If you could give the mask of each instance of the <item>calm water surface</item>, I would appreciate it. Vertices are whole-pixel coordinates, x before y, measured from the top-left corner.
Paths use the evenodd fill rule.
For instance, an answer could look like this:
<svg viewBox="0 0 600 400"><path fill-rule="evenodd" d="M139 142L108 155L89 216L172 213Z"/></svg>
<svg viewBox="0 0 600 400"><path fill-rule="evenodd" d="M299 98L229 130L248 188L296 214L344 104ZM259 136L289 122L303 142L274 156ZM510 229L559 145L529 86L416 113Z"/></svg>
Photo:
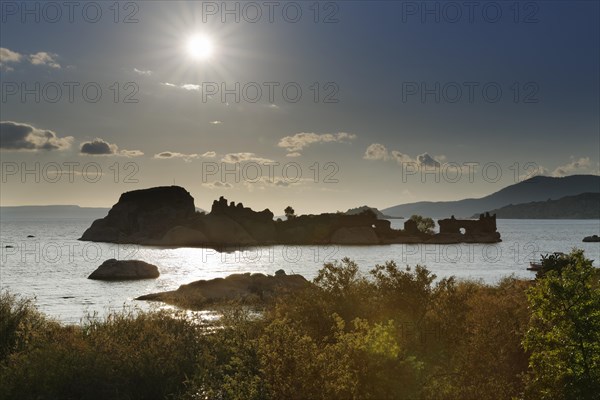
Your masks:
<svg viewBox="0 0 600 400"><path fill-rule="evenodd" d="M96 312L101 316L112 310L134 305L144 309L154 306L132 299L143 294L175 289L180 285L200 279L208 279L240 272L259 272L272 274L279 269L304 275L308 279L314 278L323 263L347 257L356 261L365 273L376 264L394 259L399 265L425 265L439 277L456 276L462 278L479 279L488 283L495 283L503 277L513 274L527 279L534 274L525 270L530 260L539 258L541 254L557 251L569 252L573 247L582 248L597 267L600 259L600 243L582 243L582 237L600 233L600 220L498 220L498 228L504 242L491 245L468 244L454 245L314 246L274 246L232 250L226 253L219 253L211 249L189 248L161 248L76 241L91 223L88 219L47 220L3 220L0 224L1 261L0 268L0 288L19 294L36 298L41 311L64 322L77 323L87 314ZM105 282L88 280L87 276L108 258L127 259L140 259L158 266L161 273L159 279L127 282ZM392 227L402 228L403 220L393 220Z"/></svg>

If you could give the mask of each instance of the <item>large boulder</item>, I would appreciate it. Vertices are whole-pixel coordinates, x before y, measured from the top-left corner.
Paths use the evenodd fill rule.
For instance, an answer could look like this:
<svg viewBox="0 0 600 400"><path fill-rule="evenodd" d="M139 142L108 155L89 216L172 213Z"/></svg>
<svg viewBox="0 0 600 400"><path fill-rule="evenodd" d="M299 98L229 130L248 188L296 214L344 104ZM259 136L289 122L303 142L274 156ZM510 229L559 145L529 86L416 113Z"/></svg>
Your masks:
<svg viewBox="0 0 600 400"><path fill-rule="evenodd" d="M126 280L149 279L158 278L160 274L156 266L139 260L124 260L108 259L94 271L88 278L94 280Z"/></svg>
<svg viewBox="0 0 600 400"><path fill-rule="evenodd" d="M335 231L331 238L331 243L343 245L370 245L379 244L380 241L372 227L368 227L342 227Z"/></svg>
<svg viewBox="0 0 600 400"><path fill-rule="evenodd" d="M205 216L199 221L195 227L205 233L209 244L214 245L253 245L258 243L239 223L227 216L223 215L216 215L210 214Z"/></svg>
<svg viewBox="0 0 600 400"><path fill-rule="evenodd" d="M207 244L209 240L204 233L198 230L182 226L176 226L168 231L163 238L156 243L165 246L202 246Z"/></svg>
<svg viewBox="0 0 600 400"><path fill-rule="evenodd" d="M168 187L157 187L123 193L117 203L111 209L106 217L95 221L82 235L81 240L113 242L114 243L141 243L149 239L160 239L172 228L183 223L195 215L194 199L184 188L176 186Z"/></svg>

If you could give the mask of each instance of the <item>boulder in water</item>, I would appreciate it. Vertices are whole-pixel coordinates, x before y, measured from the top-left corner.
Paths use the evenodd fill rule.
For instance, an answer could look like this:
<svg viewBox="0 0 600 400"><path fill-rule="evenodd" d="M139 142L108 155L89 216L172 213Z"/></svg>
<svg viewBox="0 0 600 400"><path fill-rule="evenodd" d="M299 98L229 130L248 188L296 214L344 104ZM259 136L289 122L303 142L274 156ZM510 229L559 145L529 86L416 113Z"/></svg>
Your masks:
<svg viewBox="0 0 600 400"><path fill-rule="evenodd" d="M156 266L139 260L124 260L108 259L94 271L88 278L94 280L126 280L149 279L158 278L160 274Z"/></svg>

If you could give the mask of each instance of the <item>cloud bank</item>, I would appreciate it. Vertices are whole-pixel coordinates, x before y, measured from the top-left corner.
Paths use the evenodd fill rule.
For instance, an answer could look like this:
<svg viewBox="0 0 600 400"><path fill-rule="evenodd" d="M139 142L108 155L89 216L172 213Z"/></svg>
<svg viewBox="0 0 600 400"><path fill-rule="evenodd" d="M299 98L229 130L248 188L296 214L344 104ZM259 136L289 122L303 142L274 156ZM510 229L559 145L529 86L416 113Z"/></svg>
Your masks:
<svg viewBox="0 0 600 400"><path fill-rule="evenodd" d="M329 143L333 142L342 143L346 143L356 139L357 135L343 132L332 134L326 134L306 133L298 133L292 136L288 136L281 138L277 146L283 148L289 153L294 155L292 156L297 156L301 155L300 152L311 145L318 143Z"/></svg>
<svg viewBox="0 0 600 400"><path fill-rule="evenodd" d="M60 69L61 65L57 62L58 54L47 52L38 52L27 56L3 47L0 50L0 69L7 71L13 71L14 69L13 65L21 62L25 60L29 61L32 65L41 66L45 66L56 69Z"/></svg>
<svg viewBox="0 0 600 400"><path fill-rule="evenodd" d="M0 121L0 148L6 150L13 150L17 151L22 150L34 151L39 150L66 150L70 148L74 139L72 136L60 137L53 131L40 129L28 124L9 121Z"/></svg>

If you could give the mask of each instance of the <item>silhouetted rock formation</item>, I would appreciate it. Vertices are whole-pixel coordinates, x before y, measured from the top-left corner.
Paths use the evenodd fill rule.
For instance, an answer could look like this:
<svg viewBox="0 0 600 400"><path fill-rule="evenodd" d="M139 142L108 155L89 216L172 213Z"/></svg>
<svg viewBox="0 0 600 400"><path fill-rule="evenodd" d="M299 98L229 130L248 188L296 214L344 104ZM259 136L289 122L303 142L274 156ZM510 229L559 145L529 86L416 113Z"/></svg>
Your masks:
<svg viewBox="0 0 600 400"><path fill-rule="evenodd" d="M84 233L81 240L100 241L119 243L138 243L143 244L148 243L155 239L161 239L172 228L178 225L182 225L195 214L194 199L185 189L176 186L158 187L128 192L122 194L117 204L113 206L106 217L95 221Z"/></svg>
<svg viewBox="0 0 600 400"><path fill-rule="evenodd" d="M209 214L195 212L193 197L181 187L171 186L124 193L105 218L95 221L83 235L81 240L165 246L191 246L220 248L239 245L243 246L277 244L326 244L367 245L401 243L429 243L492 242L500 241L500 236L496 229L496 216L481 216L479 220L457 220L452 218L439 221L441 233L431 234L420 232L414 220L406 220L403 230L392 229L390 221L378 218L372 210L367 209L358 214L331 213L295 216L284 221L274 221L272 212L268 209L258 212L240 204L230 203L223 197L214 201ZM465 230L464 234L460 233L461 228Z"/></svg>
<svg viewBox="0 0 600 400"><path fill-rule="evenodd" d="M139 260L124 260L108 259L94 271L88 278L94 280L128 280L149 279L158 278L160 274L156 266Z"/></svg>
<svg viewBox="0 0 600 400"><path fill-rule="evenodd" d="M600 242L600 236L596 235L594 235L590 236L584 237L583 242Z"/></svg>
<svg viewBox="0 0 600 400"><path fill-rule="evenodd" d="M282 270L278 270L273 276L256 273L234 274L224 278L218 278L210 280L200 280L181 286L176 290L139 296L136 300L160 301L187 308L196 309L202 309L212 305L219 305L234 300L243 302L247 304L263 304L271 300L279 293L300 290L307 287L311 284L301 275L288 275Z"/></svg>
<svg viewBox="0 0 600 400"><path fill-rule="evenodd" d="M222 195L219 199L214 201L209 216L212 216L224 222L226 218L240 225L242 229L237 228L233 231L238 233L238 240L234 240L235 243L246 243L250 244L255 243L263 243L274 242L276 238L275 222L273 219L274 215L270 210L266 209L260 212L256 212L240 203L236 205L233 201L228 205L226 200ZM214 238L215 242L222 243L222 238L227 238L228 234L231 234L231 229ZM207 225L209 229L217 224L209 222ZM232 224L227 221L226 223Z"/></svg>

